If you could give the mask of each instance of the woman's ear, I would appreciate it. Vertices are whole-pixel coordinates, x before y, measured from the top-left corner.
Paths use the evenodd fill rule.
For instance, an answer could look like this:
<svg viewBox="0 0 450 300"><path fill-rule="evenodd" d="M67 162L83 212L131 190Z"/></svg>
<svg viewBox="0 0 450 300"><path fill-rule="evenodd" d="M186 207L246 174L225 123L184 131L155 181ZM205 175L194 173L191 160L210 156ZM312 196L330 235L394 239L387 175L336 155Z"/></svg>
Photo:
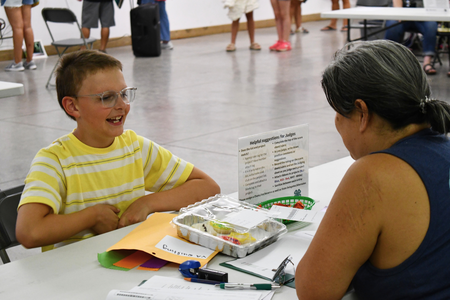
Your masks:
<svg viewBox="0 0 450 300"><path fill-rule="evenodd" d="M359 114L359 120L360 124L359 128L360 132L364 132L368 127L370 122L371 117L366 103L361 99L357 99L355 102L355 106L356 110Z"/></svg>
<svg viewBox="0 0 450 300"><path fill-rule="evenodd" d="M79 116L79 111L77 106L77 102L74 97L65 96L62 100L62 105L64 108L67 114L75 118L76 120Z"/></svg>

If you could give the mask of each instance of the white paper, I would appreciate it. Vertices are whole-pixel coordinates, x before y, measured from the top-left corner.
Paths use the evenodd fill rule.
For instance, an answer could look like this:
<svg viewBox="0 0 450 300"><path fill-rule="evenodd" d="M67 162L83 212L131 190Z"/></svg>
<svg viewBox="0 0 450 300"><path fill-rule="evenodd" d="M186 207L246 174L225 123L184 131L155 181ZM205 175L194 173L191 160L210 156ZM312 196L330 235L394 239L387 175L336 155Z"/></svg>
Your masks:
<svg viewBox="0 0 450 300"><path fill-rule="evenodd" d="M238 170L239 192L239 200L255 204L268 200L280 197L289 196L308 196L308 149L309 141L307 124L291 127L240 138L238 140Z"/></svg>
<svg viewBox="0 0 450 300"><path fill-rule="evenodd" d="M131 289L130 292L152 295L152 300L165 300L169 299L174 300L234 300L239 299L258 300L265 299L269 300L270 298L266 298L272 291L249 290L235 291L224 290L213 285L189 282L182 279L169 277L158 276L154 276L144 283ZM128 298L132 300L137 298ZM108 297L107 300L111 300Z"/></svg>
<svg viewBox="0 0 450 300"><path fill-rule="evenodd" d="M169 236L165 236L156 246L158 248L164 251L178 255L193 258L205 259L209 257L214 251L210 249L198 245L190 244L173 237Z"/></svg>
<svg viewBox="0 0 450 300"><path fill-rule="evenodd" d="M276 269L287 256L291 256L292 258L293 265L289 263L286 268L286 273L294 275L295 273L295 268L305 253L310 243L304 241L294 235L285 235L276 242L243 258L227 262L230 265L242 270L260 275L269 279L272 279L275 273L274 269Z"/></svg>
<svg viewBox="0 0 450 300"><path fill-rule="evenodd" d="M320 222L324 216L324 212L320 211L312 210L299 209L290 207L286 207L275 205L273 205L270 210L268 214L269 217L290 220L305 222Z"/></svg>
<svg viewBox="0 0 450 300"><path fill-rule="evenodd" d="M304 238L308 240L312 240L314 238L316 231L308 231L304 230L306 231L298 231L294 233L295 236Z"/></svg>
<svg viewBox="0 0 450 300"><path fill-rule="evenodd" d="M440 12L444 11L445 12L449 10L449 1L447 0L424 0L424 6L426 10L426 11L433 12L433 11Z"/></svg>
<svg viewBox="0 0 450 300"><path fill-rule="evenodd" d="M229 223L233 225L239 226L244 228L249 229L258 225L264 221L268 219L268 215L264 213L246 209L240 211L231 213L225 216L221 221Z"/></svg>

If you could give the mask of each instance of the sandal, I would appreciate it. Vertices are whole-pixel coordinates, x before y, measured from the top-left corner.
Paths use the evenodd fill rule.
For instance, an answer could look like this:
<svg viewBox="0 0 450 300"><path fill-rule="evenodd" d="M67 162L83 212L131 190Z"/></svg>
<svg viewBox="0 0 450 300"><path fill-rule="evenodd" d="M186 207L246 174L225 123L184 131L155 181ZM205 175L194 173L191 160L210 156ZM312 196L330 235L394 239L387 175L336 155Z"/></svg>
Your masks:
<svg viewBox="0 0 450 300"><path fill-rule="evenodd" d="M343 32L347 32L348 30L348 26L346 25L342 27L340 31Z"/></svg>
<svg viewBox="0 0 450 300"><path fill-rule="evenodd" d="M428 75L434 75L436 74L436 70L434 68L432 64L427 64L423 66L423 68L424 72ZM427 68L428 67L430 68Z"/></svg>
<svg viewBox="0 0 450 300"><path fill-rule="evenodd" d="M290 35L294 35L296 33L309 33L309 31L305 28L302 26L300 27L294 31L292 29L290 33L292 34Z"/></svg>
<svg viewBox="0 0 450 300"><path fill-rule="evenodd" d="M328 25L329 26L325 26L325 27L320 30L322 31L336 31L337 29L332 27Z"/></svg>
<svg viewBox="0 0 450 300"><path fill-rule="evenodd" d="M261 50L261 46L257 43L252 43L249 48L251 50Z"/></svg>
<svg viewBox="0 0 450 300"><path fill-rule="evenodd" d="M226 52L232 52L236 51L236 47L235 44L231 43L226 47Z"/></svg>

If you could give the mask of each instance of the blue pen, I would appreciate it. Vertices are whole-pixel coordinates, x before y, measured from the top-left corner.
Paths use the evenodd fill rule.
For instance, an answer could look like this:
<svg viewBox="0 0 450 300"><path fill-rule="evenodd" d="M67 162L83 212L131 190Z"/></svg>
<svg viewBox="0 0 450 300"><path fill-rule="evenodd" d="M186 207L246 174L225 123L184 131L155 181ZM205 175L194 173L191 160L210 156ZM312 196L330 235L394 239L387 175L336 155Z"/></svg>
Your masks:
<svg viewBox="0 0 450 300"><path fill-rule="evenodd" d="M209 280L205 279L191 278L183 278L187 281L201 283L207 284L211 284L215 285L217 284L221 284L221 282L217 281Z"/></svg>

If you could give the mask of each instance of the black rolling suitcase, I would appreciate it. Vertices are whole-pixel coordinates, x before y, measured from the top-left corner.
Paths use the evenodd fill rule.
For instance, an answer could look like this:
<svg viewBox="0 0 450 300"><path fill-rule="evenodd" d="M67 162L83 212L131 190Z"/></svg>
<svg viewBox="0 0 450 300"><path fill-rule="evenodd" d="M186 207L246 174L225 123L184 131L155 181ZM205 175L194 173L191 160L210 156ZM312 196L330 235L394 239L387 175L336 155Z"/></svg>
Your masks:
<svg viewBox="0 0 450 300"><path fill-rule="evenodd" d="M160 27L160 22L158 6L157 4L144 4L130 10L131 29L132 47L133 52L136 57L151 57L160 56L161 52Z"/></svg>

